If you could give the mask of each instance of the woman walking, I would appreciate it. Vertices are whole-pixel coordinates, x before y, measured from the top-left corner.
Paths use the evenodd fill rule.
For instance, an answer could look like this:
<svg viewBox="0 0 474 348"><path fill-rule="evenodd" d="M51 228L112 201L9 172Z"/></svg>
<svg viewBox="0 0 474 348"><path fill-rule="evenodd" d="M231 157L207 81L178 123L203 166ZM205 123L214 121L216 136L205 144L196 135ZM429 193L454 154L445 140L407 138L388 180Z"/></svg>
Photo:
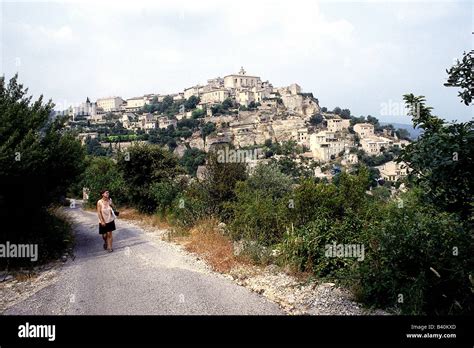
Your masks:
<svg viewBox="0 0 474 348"><path fill-rule="evenodd" d="M104 241L103 249L109 252L113 252L112 245L112 231L116 230L115 223L115 217L112 200L109 195L109 190L104 190L100 192L102 197L97 203L97 210L99 221L99 234L101 234Z"/></svg>

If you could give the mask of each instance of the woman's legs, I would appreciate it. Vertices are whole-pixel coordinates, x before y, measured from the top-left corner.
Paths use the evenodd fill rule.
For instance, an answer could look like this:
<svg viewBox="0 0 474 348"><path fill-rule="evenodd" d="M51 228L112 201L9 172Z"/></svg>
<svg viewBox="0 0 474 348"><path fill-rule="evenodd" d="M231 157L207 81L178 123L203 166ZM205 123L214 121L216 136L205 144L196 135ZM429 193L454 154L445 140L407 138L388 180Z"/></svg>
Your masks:
<svg viewBox="0 0 474 348"><path fill-rule="evenodd" d="M107 247L107 235L108 234L104 233L100 235L102 236L104 243L104 249L108 248Z"/></svg>
<svg viewBox="0 0 474 348"><path fill-rule="evenodd" d="M112 250L112 244L113 240L112 233L111 231L106 233L107 243L107 248L108 250Z"/></svg>

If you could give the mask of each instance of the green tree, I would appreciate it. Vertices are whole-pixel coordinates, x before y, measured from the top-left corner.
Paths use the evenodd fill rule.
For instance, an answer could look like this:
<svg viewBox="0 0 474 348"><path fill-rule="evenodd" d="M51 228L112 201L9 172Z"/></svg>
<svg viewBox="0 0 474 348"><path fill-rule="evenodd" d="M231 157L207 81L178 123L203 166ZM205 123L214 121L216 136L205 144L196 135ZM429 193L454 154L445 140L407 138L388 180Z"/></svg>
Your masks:
<svg viewBox="0 0 474 348"><path fill-rule="evenodd" d="M89 207L95 207L97 200L101 199L100 191L106 189L110 191L110 194L115 204L120 204L127 203L127 191L124 179L116 163L112 159L104 157L89 157L87 162L87 167L83 175L81 186L85 187L89 189L89 200L86 202Z"/></svg>
<svg viewBox="0 0 474 348"><path fill-rule="evenodd" d="M462 101L466 105L471 105L474 95L473 69L474 65L474 50L472 50L468 53L464 52L463 57L461 61L457 60L457 63L448 70L445 71L448 73L448 81L443 85L450 87L458 87L462 89L458 94Z"/></svg>
<svg viewBox="0 0 474 348"><path fill-rule="evenodd" d="M465 232L462 222L456 214L441 212L433 205L424 203L424 193L417 188L401 196L387 205L378 203L378 218L370 223L366 223L367 228L364 233L366 249L366 259L360 265L358 272L360 279L358 283L359 297L363 302L380 307L395 307L403 314L441 315L469 313L473 311L472 285L469 278L469 273L474 267L474 259L472 255L472 235Z"/></svg>
<svg viewBox="0 0 474 348"><path fill-rule="evenodd" d="M209 135L216 130L216 126L215 124L211 122L207 122L201 129L201 134L204 140L208 135Z"/></svg>
<svg viewBox="0 0 474 348"><path fill-rule="evenodd" d="M194 96L192 96L186 100L184 104L185 108L187 111L195 109L197 105L200 101L200 97L197 97L193 95Z"/></svg>
<svg viewBox="0 0 474 348"><path fill-rule="evenodd" d="M175 176L184 172L178 165L177 158L170 152L156 145L142 144L135 144L127 149L127 153L123 153L119 154L118 164L123 174L124 179L129 189L131 203L135 205L140 211L148 213L153 213L158 206L152 191L152 184L159 182L171 182Z"/></svg>
<svg viewBox="0 0 474 348"><path fill-rule="evenodd" d="M222 107L226 110L227 110L233 107L234 105L234 104L231 98L226 98L222 103Z"/></svg>
<svg viewBox="0 0 474 348"><path fill-rule="evenodd" d="M87 137L85 142L86 150L88 155L103 156L107 155L107 150L103 147L101 145L100 141L96 138Z"/></svg>
<svg viewBox="0 0 474 348"><path fill-rule="evenodd" d="M322 123L324 119L323 118L321 114L314 114L316 115L312 115L310 119L310 124L314 126L315 126Z"/></svg>
<svg viewBox="0 0 474 348"><path fill-rule="evenodd" d="M71 133L65 130L65 118L53 118L53 110L54 104L50 101L44 104L42 95L34 103L31 96L27 96L28 90L18 83L18 78L16 74L6 85L4 78L0 78L0 216L2 220L22 224L20 229L2 228L0 234L0 244L8 240L13 243L39 243L39 249L44 251L39 258L47 258L65 246L64 240L67 229L57 230L59 222L48 211L51 204L59 202L65 195L69 186L75 182L84 169L85 152L80 143Z"/></svg>
<svg viewBox="0 0 474 348"><path fill-rule="evenodd" d="M165 112L173 105L174 101L172 96L167 95L167 96L164 97L162 102L161 105L162 111L160 112Z"/></svg>
<svg viewBox="0 0 474 348"><path fill-rule="evenodd" d="M192 111L192 118L195 119L203 118L205 115L205 111L200 109L199 109Z"/></svg>
<svg viewBox="0 0 474 348"><path fill-rule="evenodd" d="M229 162L219 163L217 153L213 151L209 154L206 166L206 170L202 184L202 190L204 193L204 202L208 207L209 213L227 220L229 217L229 212L228 203L235 200L235 194L234 189L237 182L245 180L247 178L246 167L245 163L239 162Z"/></svg>
<svg viewBox="0 0 474 348"><path fill-rule="evenodd" d="M292 181L290 177L282 173L276 164L258 164L253 171L251 176L247 179L246 184L249 190L253 191L258 190L264 191L266 195L270 196L273 199L281 198L288 194L291 190Z"/></svg>
<svg viewBox="0 0 474 348"><path fill-rule="evenodd" d="M351 117L351 113L349 109L342 109L340 113L341 118L346 119L350 119Z"/></svg>
<svg viewBox="0 0 474 348"><path fill-rule="evenodd" d="M425 130L418 140L406 146L401 153L398 160L408 163L410 170L409 178L424 190L426 200L432 203L446 211L458 213L465 219L473 219L473 208L474 186L471 179L474 174L473 160L474 156L474 121L462 123L452 123L446 124L445 121L431 114L431 107L425 106L425 100L423 96L416 97L412 94L406 94L404 99L411 111L414 126Z"/></svg>
<svg viewBox="0 0 474 348"><path fill-rule="evenodd" d="M288 207L288 199L283 198L291 191L291 178L279 171L278 167L274 164L266 165L259 164L255 169L251 176L244 182L237 183L236 190L236 200L231 205L233 218L230 228L233 238L238 239L245 238L249 240L256 241L263 245L270 245L279 241L287 225Z"/></svg>
<svg viewBox="0 0 474 348"><path fill-rule="evenodd" d="M182 166L187 170L188 174L193 175L191 176L196 176L196 172L199 165L204 165L206 157L206 153L203 151L196 148L189 148L184 152L183 156L179 161Z"/></svg>
<svg viewBox="0 0 474 348"><path fill-rule="evenodd" d="M377 118L370 115L368 115L367 118L366 122L369 123L373 124L375 128L379 127L379 120Z"/></svg>
<svg viewBox="0 0 474 348"><path fill-rule="evenodd" d="M399 128L396 130L396 134L399 139L411 140L411 138L410 134L408 130L403 128Z"/></svg>

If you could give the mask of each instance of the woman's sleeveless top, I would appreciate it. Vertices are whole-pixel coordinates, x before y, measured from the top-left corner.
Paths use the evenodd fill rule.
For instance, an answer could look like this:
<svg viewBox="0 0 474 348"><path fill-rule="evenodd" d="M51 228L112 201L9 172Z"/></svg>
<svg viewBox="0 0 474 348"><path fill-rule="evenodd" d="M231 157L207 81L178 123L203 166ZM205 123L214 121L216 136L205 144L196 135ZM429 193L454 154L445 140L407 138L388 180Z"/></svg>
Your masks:
<svg viewBox="0 0 474 348"><path fill-rule="evenodd" d="M113 221L114 220L114 216L112 208L109 203L104 203L104 201L103 200L99 200L100 207L105 223L108 223ZM100 223L100 218L99 221Z"/></svg>

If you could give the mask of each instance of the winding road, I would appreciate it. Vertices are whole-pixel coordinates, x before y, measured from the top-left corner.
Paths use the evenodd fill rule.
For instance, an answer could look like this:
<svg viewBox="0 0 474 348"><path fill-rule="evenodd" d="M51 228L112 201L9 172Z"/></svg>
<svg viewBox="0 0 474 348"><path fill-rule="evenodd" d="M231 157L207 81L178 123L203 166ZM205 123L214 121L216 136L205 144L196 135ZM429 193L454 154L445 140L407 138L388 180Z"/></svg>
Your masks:
<svg viewBox="0 0 474 348"><path fill-rule="evenodd" d="M98 233L97 217L95 213L84 211L79 205L74 209L70 209L69 213L73 219L75 235L75 259L69 259L63 264L56 280L53 284L38 291L28 298L7 309L3 314L10 315L184 315L267 315L284 314L277 304L271 302L262 296L236 284L230 279L220 274L208 271L192 256L167 242L152 236L140 228L119 219L116 221L117 229L114 233L114 252L110 253L103 250L101 238Z"/></svg>

